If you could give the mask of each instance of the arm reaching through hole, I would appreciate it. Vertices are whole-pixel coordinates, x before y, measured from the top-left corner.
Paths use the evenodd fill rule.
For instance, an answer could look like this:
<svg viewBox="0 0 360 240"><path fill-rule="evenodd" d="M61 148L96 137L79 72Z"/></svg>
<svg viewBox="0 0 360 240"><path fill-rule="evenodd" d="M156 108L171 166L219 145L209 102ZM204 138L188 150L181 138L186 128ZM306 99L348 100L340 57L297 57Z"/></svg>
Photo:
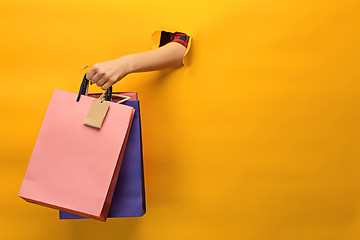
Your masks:
<svg viewBox="0 0 360 240"><path fill-rule="evenodd" d="M182 40L172 38L175 40L158 48L144 52L137 53L123 56L119 58L95 64L86 74L86 78L101 87L104 91L130 73L141 72L160 70L162 69L183 66L183 59L187 49L187 42L183 42Z"/></svg>

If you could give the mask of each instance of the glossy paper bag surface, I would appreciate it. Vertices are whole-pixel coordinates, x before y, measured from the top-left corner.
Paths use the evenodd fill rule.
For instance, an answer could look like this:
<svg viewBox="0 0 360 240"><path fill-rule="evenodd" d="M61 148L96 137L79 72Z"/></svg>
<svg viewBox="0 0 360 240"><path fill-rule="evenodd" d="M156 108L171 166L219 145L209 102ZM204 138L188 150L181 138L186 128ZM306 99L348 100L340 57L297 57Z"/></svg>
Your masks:
<svg viewBox="0 0 360 240"><path fill-rule="evenodd" d="M61 90L55 89L40 130L20 191L19 196L30 202L78 214L82 216L102 220L106 220L127 140L131 125L134 112L134 108L114 103L111 103L106 117L100 129L88 126L83 123L94 98L83 95L78 103L76 100L77 94Z"/></svg>

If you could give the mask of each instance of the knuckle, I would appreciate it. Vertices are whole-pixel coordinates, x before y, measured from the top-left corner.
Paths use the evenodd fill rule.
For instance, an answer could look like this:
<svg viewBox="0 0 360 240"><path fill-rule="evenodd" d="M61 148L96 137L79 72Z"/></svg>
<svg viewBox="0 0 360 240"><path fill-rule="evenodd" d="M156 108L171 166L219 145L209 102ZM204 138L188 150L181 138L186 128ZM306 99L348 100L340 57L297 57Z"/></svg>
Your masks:
<svg viewBox="0 0 360 240"><path fill-rule="evenodd" d="M105 80L109 80L110 76L108 74L104 73L102 78Z"/></svg>

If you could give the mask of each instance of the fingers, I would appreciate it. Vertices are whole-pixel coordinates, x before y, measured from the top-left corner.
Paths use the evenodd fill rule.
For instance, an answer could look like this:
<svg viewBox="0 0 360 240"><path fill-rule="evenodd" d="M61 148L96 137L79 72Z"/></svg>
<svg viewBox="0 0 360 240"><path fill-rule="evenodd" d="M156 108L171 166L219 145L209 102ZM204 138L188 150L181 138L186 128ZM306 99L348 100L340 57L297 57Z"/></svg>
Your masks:
<svg viewBox="0 0 360 240"><path fill-rule="evenodd" d="M105 73L100 69L99 68L99 64L95 64L87 73L85 78L91 81L91 83L96 83L99 87L103 87L101 86L106 83L107 79L105 76Z"/></svg>
<svg viewBox="0 0 360 240"><path fill-rule="evenodd" d="M92 84L93 83L97 83L95 84L100 87L104 90L108 89L111 86L115 83L117 78L113 72L111 71L105 70L108 69L104 67L103 63L97 63L88 71L86 75L86 79L90 80Z"/></svg>
<svg viewBox="0 0 360 240"><path fill-rule="evenodd" d="M114 84L114 82L110 80L107 81L102 79L100 81L96 83L99 87L101 87L102 90L106 90L107 89Z"/></svg>
<svg viewBox="0 0 360 240"><path fill-rule="evenodd" d="M92 82L92 79L97 72L96 63L86 74L86 78L87 80L91 80Z"/></svg>
<svg viewBox="0 0 360 240"><path fill-rule="evenodd" d="M86 79L90 80L92 83L96 83L97 82L102 78L105 73L100 67L98 62L87 72L86 77Z"/></svg>
<svg viewBox="0 0 360 240"><path fill-rule="evenodd" d="M103 77L99 79L96 83L97 86L101 87L108 81L107 78Z"/></svg>
<svg viewBox="0 0 360 240"><path fill-rule="evenodd" d="M94 76L93 76L91 80L93 83L97 83L102 80L103 76L104 78L104 73L100 74L102 73L96 72ZM97 85L100 86L102 85Z"/></svg>
<svg viewBox="0 0 360 240"><path fill-rule="evenodd" d="M104 90L105 90L109 88L111 85L112 87L112 83L109 81L108 81L100 87Z"/></svg>

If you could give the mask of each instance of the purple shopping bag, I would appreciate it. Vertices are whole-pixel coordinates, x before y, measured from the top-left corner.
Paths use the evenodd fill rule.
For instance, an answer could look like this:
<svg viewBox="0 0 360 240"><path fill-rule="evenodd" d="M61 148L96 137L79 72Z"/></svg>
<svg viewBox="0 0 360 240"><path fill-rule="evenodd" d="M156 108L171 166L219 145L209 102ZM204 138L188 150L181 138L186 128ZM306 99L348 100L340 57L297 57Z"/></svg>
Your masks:
<svg viewBox="0 0 360 240"><path fill-rule="evenodd" d="M144 180L144 174L142 152L141 124L140 117L139 100L138 102L136 93L132 92L128 93L119 93L122 95L126 95L137 100L130 100L122 104L133 107L135 110L133 121L130 131L123 159L110 208L108 218L131 217L136 217L143 216L146 211ZM85 218L71 213L60 211L59 215L61 219L80 219ZM97 94L92 94L91 97L97 97Z"/></svg>

